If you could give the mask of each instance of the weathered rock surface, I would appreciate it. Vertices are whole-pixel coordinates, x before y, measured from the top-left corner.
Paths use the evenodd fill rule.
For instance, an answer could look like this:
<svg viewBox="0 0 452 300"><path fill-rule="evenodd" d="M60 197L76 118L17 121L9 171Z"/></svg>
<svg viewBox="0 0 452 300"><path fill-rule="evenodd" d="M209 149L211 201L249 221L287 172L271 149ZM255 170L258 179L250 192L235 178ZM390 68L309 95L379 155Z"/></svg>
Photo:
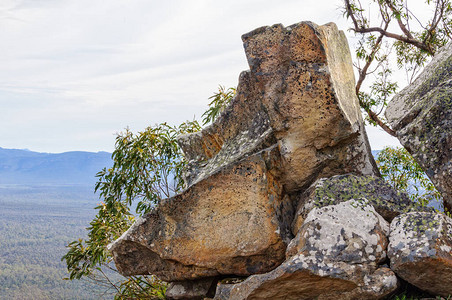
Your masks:
<svg viewBox="0 0 452 300"><path fill-rule="evenodd" d="M405 194L396 191L387 183L383 179L371 176L358 176L351 174L339 175L328 178L322 178L318 180L313 184L304 192L299 194L295 202L298 203L297 211L293 225L293 234L297 233L306 216L313 208L317 208L340 203L352 199L369 202L382 217L389 222L398 215L405 212L414 211L433 211L433 209L414 204Z"/></svg>
<svg viewBox="0 0 452 300"><path fill-rule="evenodd" d="M390 269L383 267L378 268L378 262L382 261L386 256L385 250L387 242L386 235L389 229L389 224L370 205L353 200L320 208L314 208L308 215L305 222L300 230L298 238L288 250L289 258L280 266L269 273L251 276L241 283L235 284L220 284L217 288L215 299L381 299L395 290L398 285L396 276Z"/></svg>
<svg viewBox="0 0 452 300"><path fill-rule="evenodd" d="M438 189L442 193L446 207L452 208L452 41L435 55L432 61L423 71L414 82L395 96L388 106L385 113L388 120L395 131L401 143L413 156L418 163L422 166L426 173Z"/></svg>
<svg viewBox="0 0 452 300"><path fill-rule="evenodd" d="M210 126L197 133L184 136L179 139L187 159L190 161L186 175L187 183L191 184L209 176L223 166L272 144L277 143L281 153L283 168L281 179L286 191L291 192L308 186L317 178L352 172L359 174L372 175L379 174L371 155L358 103L354 89L354 78L350 53L345 36L334 24L319 26L309 22L303 22L285 28L281 25L259 28L242 36L250 70L240 75L237 93L229 108Z"/></svg>
<svg viewBox="0 0 452 300"><path fill-rule="evenodd" d="M154 274L164 281L175 281L227 274L246 275L268 271L279 265L284 259L284 255L290 232L289 226L292 219L292 212L286 212L288 197L283 197L281 186L270 171L274 163L279 161L276 148L270 148L246 158L197 183L183 193L160 203L158 207L138 220L124 235L109 246L118 269L123 274Z"/></svg>
<svg viewBox="0 0 452 300"><path fill-rule="evenodd" d="M391 269L395 271L401 278L418 287L433 294L444 296L452 295L452 219L442 214L421 212L412 212L398 216L394 219L390 226L390 231L388 253L391 263Z"/></svg>
<svg viewBox="0 0 452 300"><path fill-rule="evenodd" d="M256 29L242 37L250 69L240 75L237 95L223 114L210 126L199 132L181 137L179 141L189 163L185 175L187 188L184 192L162 202L152 211L141 218L119 239L109 246L118 269L123 275L142 274L154 274L166 281L180 281L227 274L245 275L264 273L274 269L284 261L287 244L293 237L290 229L294 214L290 193L304 189L318 178L351 172L366 175L378 175L377 170L371 154L354 90L354 78L348 45L343 33L338 31L334 24L318 26L308 21L285 28L281 25Z"/></svg>
<svg viewBox="0 0 452 300"><path fill-rule="evenodd" d="M356 200L352 199L335 205L331 205L319 208L314 208L307 216L297 235L290 243L286 256L289 257L301 252L306 256L314 256L321 257L323 261L336 261L347 262L352 264L367 263L380 263L386 258L387 236L389 232L389 225L375 210L366 200Z"/></svg>
<svg viewBox="0 0 452 300"><path fill-rule="evenodd" d="M202 278L204 279L190 281L172 282L168 287L165 294L166 299L173 300L179 300L177 299L186 300L194 300L203 299L207 297L213 297L215 294L216 284L218 280L215 278Z"/></svg>

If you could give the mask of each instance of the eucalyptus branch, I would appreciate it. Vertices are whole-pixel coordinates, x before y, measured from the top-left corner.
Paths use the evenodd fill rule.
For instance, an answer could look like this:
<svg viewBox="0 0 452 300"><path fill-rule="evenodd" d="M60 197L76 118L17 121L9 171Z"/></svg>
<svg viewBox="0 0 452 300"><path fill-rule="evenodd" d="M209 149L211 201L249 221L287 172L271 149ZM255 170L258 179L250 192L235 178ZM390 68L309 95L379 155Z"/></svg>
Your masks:
<svg viewBox="0 0 452 300"><path fill-rule="evenodd" d="M100 272L112 287L119 293L120 291L118 287L117 288L116 284L114 284L102 270L100 267L98 269Z"/></svg>
<svg viewBox="0 0 452 300"><path fill-rule="evenodd" d="M361 33L361 34L377 32L386 37L394 39L414 46L425 51L431 55L435 52L426 44L414 38L410 32L406 29L405 25L401 22L400 18L396 18L402 31L406 35L402 35L387 31L387 28L375 27L365 27L364 25L360 25L356 17L351 5L350 0L344 0L347 14L352 20L354 27L351 29L356 33ZM390 8L393 7L395 11L395 9L391 4ZM387 3L387 0L384 2Z"/></svg>
<svg viewBox="0 0 452 300"><path fill-rule="evenodd" d="M354 25L354 28L358 28L359 27L355 15L353 11L349 0L345 0L347 16L349 16L351 18Z"/></svg>
<svg viewBox="0 0 452 300"><path fill-rule="evenodd" d="M359 72L359 78L356 85L355 92L358 97L359 103L361 107L365 110L370 119L380 126L384 130L390 135L395 137L396 135L394 131L378 117L378 114L371 110L363 101L362 97L360 97L360 89L364 80L368 74L368 70L375 58L375 56L379 49L384 35L380 34L376 41L370 54L366 59L366 63L363 68ZM389 23L388 21L385 25L385 29L388 27Z"/></svg>
<svg viewBox="0 0 452 300"><path fill-rule="evenodd" d="M416 47L425 51L431 55L435 54L434 53L430 47L422 42L412 38L405 36L389 32L379 27L370 27L366 28L362 27L355 28L357 27L351 29L355 31L355 32L360 33L368 33L377 32L389 38L392 38L405 43L413 45Z"/></svg>
<svg viewBox="0 0 452 300"><path fill-rule="evenodd" d="M399 27L406 36L408 38L414 40L414 39L411 33L406 27L403 23L400 16L400 12L397 11L397 10L389 0L386 0L385 2L392 12L396 15L396 19L398 23ZM398 18L397 16L398 14ZM408 21L407 22L408 24Z"/></svg>
<svg viewBox="0 0 452 300"><path fill-rule="evenodd" d="M359 71L359 78L356 84L356 86L355 91L357 95L359 95L360 89L363 82L368 74L367 71L370 66L374 60L375 56L379 49L384 35L380 34L380 35L377 39L375 44L370 54L366 59L366 63L363 68ZM387 28L389 23L387 23L385 27L386 28Z"/></svg>
<svg viewBox="0 0 452 300"><path fill-rule="evenodd" d="M428 25L423 26L419 19L408 9L408 2L388 0L373 1L378 5L378 12L382 20L379 26L372 26L370 22L370 10L364 10L359 0L344 0L344 15L352 21L351 31L368 37L365 42L361 42L357 51L357 57L364 60L363 64L359 60L355 66L358 70L358 78L355 91L358 96L359 102L371 121L379 126L389 134L395 137L395 132L378 117L386 105L390 95L394 93L397 85L388 81L387 91L377 87L369 94L360 92L362 86L368 75L379 69L379 64L374 71L369 71L374 60L386 61L387 57L377 57L384 38L388 38L397 49L397 62L400 69L403 65L407 71L412 71L411 79L416 75L426 61L427 56L433 55L438 47L444 44L451 35L450 24L450 13L448 9L451 0L440 0L432 1L435 5L434 17ZM422 28L422 32L412 32L410 26L410 18L415 18ZM388 25L392 19L396 19L400 33L396 31L390 31ZM368 18L363 15L368 12ZM375 105L379 109L374 109Z"/></svg>

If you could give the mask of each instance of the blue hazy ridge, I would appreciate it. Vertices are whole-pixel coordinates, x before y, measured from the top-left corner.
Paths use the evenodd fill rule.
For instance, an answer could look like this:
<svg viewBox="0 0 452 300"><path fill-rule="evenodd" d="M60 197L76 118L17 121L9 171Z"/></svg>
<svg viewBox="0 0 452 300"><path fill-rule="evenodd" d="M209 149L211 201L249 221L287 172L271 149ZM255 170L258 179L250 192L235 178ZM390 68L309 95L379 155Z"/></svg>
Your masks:
<svg viewBox="0 0 452 300"><path fill-rule="evenodd" d="M53 153L43 153L19 149L6 149L0 147L0 184L37 185L55 185L68 184L93 185L96 181L95 174L105 167L112 167L111 153L105 152L94 152L74 151L55 154ZM372 153L375 158L380 150L373 150Z"/></svg>
<svg viewBox="0 0 452 300"><path fill-rule="evenodd" d="M96 182L95 174L105 167L112 166L111 153L105 152L92 152L74 151L55 154L51 153L43 153L17 149L8 149L0 148L0 184L39 185L53 185L70 184L91 185Z"/></svg>

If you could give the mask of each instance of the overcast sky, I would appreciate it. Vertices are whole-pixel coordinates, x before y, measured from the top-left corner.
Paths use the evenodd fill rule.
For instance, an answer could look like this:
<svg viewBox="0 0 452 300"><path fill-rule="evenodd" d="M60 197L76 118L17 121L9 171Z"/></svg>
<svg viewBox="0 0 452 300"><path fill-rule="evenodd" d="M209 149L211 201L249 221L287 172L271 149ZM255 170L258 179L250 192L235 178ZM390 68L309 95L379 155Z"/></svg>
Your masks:
<svg viewBox="0 0 452 300"><path fill-rule="evenodd" d="M287 26L305 20L321 24L333 21L342 29L349 28L340 11L341 0L299 0L295 1L239 0L220 1L208 0L107 0L0 0L0 148L23 148L43 152L59 152L75 150L96 151L113 151L115 134L128 126L135 131L163 121L173 124L200 116L207 106L208 99L216 90L218 85L236 86L240 72L248 68L241 40L241 35L263 25L282 23ZM376 128L368 131L373 150L398 142Z"/></svg>

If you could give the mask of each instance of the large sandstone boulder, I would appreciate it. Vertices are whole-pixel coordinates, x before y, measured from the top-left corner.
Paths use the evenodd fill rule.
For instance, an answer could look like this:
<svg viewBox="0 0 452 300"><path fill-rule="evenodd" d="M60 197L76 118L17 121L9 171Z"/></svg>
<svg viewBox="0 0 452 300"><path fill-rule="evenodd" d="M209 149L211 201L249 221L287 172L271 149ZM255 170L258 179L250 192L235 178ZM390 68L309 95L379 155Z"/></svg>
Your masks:
<svg viewBox="0 0 452 300"><path fill-rule="evenodd" d="M394 273L389 268L377 266L386 258L387 233L390 225L367 203L351 200L345 202L320 208L314 208L308 215L297 237L292 243L288 250L288 259L280 266L269 273L251 276L243 282L235 284L220 284L217 288L216 299L374 299L382 299L397 288L398 282Z"/></svg>
<svg viewBox="0 0 452 300"><path fill-rule="evenodd" d="M435 55L432 61L423 71L413 83L403 90L392 99L387 108L385 114L403 146L408 150L422 167L443 196L445 205L450 210L452 206L452 41Z"/></svg>
<svg viewBox="0 0 452 300"><path fill-rule="evenodd" d="M423 207L414 203L410 200L406 194L395 191L392 187L381 178L370 176L359 176L352 174L347 174L343 175L338 175L328 178L322 178L313 183L307 190L294 197L298 205L293 225L293 234L297 233L306 216L313 208L317 208L338 203L352 199L369 202L382 217L389 222L399 214L411 211L433 211L433 208Z"/></svg>
<svg viewBox="0 0 452 300"><path fill-rule="evenodd" d="M388 253L391 263L391 269L395 271L397 275L412 284L424 290L436 295L447 296L452 295L452 219L442 214L422 212L412 212L395 217L390 226L390 231Z"/></svg>
<svg viewBox="0 0 452 300"><path fill-rule="evenodd" d="M240 75L237 93L230 106L214 123L200 132L180 137L180 143L189 162L186 174L187 183L191 184L209 176L220 168L245 156L276 143L281 153L283 167L281 179L286 191L291 192L307 187L317 178L347 173L354 173L368 175L377 175L378 171L370 151L354 86L355 83L350 53L345 35L332 23L322 26L318 26L309 22L302 22L286 28L279 24L269 27L262 27L242 36L250 69Z"/></svg>
<svg viewBox="0 0 452 300"><path fill-rule="evenodd" d="M183 136L178 140L189 163L185 173L187 189L180 194L163 201L149 213L142 217L120 238L109 246L118 269L123 275L154 274L166 281L179 281L230 274L247 276L273 270L285 260L285 249L293 236L290 229L294 214L291 194L304 189L318 178L351 172L362 175L379 175L369 149L357 99L354 93L354 80L350 54L344 34L333 24L318 26L308 21L285 28L281 25L260 28L242 36L250 69L240 75L237 95L223 114L210 126L197 133Z"/></svg>

